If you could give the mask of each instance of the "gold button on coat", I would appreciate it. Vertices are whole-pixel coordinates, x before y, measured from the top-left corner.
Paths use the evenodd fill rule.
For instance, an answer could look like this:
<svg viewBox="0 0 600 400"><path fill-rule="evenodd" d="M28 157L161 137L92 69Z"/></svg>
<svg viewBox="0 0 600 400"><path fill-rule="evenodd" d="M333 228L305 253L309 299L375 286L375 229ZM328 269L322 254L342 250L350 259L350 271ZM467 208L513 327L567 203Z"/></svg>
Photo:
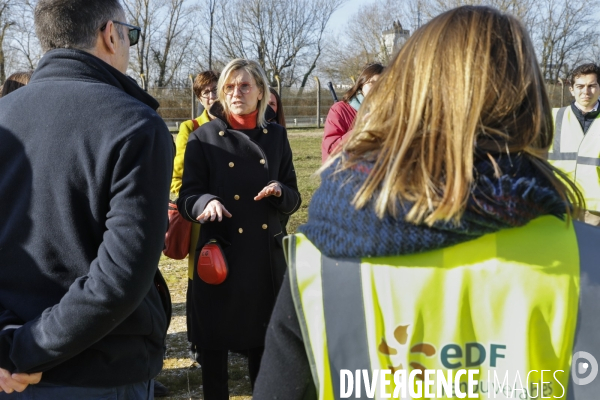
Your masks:
<svg viewBox="0 0 600 400"><path fill-rule="evenodd" d="M268 225L267 224L263 224L262 227L262 229L267 229L268 227Z"/></svg>
<svg viewBox="0 0 600 400"><path fill-rule="evenodd" d="M235 200L239 200L240 198L240 196L239 195L235 195L234 198Z"/></svg>
<svg viewBox="0 0 600 400"><path fill-rule="evenodd" d="M263 133L266 134L268 133L268 131L265 127L265 129L263 129Z"/></svg>
<svg viewBox="0 0 600 400"><path fill-rule="evenodd" d="M230 162L229 165L230 168L233 168L234 167L234 163L232 162Z"/></svg>
<svg viewBox="0 0 600 400"><path fill-rule="evenodd" d="M261 158L260 163L264 165L266 162L263 158L262 160Z"/></svg>
<svg viewBox="0 0 600 400"><path fill-rule="evenodd" d="M220 136L224 136L225 132L224 131L220 131L219 134Z"/></svg>
<svg viewBox="0 0 600 400"><path fill-rule="evenodd" d="M241 228L238 229L238 230L240 234L243 233L243 229Z"/></svg>

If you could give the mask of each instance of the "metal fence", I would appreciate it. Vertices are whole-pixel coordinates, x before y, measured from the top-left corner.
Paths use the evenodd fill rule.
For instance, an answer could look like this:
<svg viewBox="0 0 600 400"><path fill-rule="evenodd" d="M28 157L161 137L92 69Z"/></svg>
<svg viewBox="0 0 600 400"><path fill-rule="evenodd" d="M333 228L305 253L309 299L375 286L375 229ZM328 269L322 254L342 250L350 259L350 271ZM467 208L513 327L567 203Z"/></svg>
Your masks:
<svg viewBox="0 0 600 400"><path fill-rule="evenodd" d="M297 89L282 88L281 95L284 114L288 128L317 127L322 127L330 107L334 103L329 91L325 89L318 90L314 88L301 91ZM192 99L193 93L191 88L151 88L147 91L158 100L160 104L158 112L170 128L175 129L182 122L190 119L193 115L198 116L201 111L201 105Z"/></svg>
<svg viewBox="0 0 600 400"><path fill-rule="evenodd" d="M562 107L568 105L573 99L573 98L569 91L568 84L564 84L559 82L560 83L546 83L546 88L550 101L552 107Z"/></svg>
<svg viewBox="0 0 600 400"><path fill-rule="evenodd" d="M282 88L281 95L286 123L288 128L312 128L323 127L328 112L333 102L330 92L326 89L317 90L317 88L306 89L302 91L292 88ZM172 130L176 130L180 123L191 118L193 113L195 117L200 114L199 103L193 99L193 94L191 87L187 88L152 88L147 91L161 103L158 112ZM552 107L558 107L568 104L572 99L567 86L559 83L547 83L546 87ZM341 99L344 92L340 91L337 97Z"/></svg>

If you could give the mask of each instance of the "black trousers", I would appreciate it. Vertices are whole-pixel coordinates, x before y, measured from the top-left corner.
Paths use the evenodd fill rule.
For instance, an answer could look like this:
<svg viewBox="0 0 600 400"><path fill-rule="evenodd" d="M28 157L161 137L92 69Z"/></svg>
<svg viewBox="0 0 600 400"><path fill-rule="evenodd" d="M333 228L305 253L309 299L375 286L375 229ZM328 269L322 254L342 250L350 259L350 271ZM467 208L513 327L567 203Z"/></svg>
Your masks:
<svg viewBox="0 0 600 400"><path fill-rule="evenodd" d="M200 364L202 368L203 388L205 400L229 400L228 383L228 350L209 350L203 349L199 352L200 358ZM264 346L247 350L248 356L248 364L250 381L253 389L259 372L260 364L264 350Z"/></svg>

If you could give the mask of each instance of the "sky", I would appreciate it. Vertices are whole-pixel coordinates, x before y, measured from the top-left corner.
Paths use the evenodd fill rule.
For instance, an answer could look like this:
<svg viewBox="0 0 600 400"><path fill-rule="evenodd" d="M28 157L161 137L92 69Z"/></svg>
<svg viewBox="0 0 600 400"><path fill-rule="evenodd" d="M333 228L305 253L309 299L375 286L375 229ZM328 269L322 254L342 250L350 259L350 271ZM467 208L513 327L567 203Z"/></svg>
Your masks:
<svg viewBox="0 0 600 400"><path fill-rule="evenodd" d="M346 4L339 8L331 17L329 24L329 28L333 33L337 30L341 30L349 19L357 10L360 5L371 1L359 0L348 0Z"/></svg>

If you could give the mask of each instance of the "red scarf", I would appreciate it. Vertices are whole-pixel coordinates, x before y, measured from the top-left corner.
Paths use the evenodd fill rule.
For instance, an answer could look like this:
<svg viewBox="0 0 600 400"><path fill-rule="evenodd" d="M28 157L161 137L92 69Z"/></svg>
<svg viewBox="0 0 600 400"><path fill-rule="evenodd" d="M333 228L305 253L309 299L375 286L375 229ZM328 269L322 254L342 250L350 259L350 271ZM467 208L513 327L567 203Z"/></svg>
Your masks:
<svg viewBox="0 0 600 400"><path fill-rule="evenodd" d="M238 130L243 130L252 129L256 128L257 124L257 119L258 109L253 112L249 114L243 115L239 115L231 114L228 116L228 120L232 128Z"/></svg>

